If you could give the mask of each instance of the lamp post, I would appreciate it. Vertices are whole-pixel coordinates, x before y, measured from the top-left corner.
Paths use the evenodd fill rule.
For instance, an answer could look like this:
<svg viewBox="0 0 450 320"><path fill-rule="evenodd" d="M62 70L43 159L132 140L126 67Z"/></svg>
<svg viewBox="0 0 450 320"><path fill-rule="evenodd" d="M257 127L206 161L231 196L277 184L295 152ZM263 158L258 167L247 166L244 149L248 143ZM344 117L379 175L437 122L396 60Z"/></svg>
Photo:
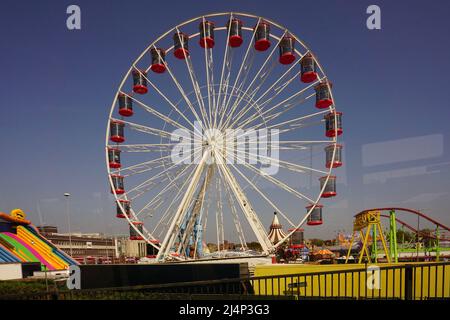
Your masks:
<svg viewBox="0 0 450 320"><path fill-rule="evenodd" d="M66 198L66 212L68 224L69 238L70 254L71 258L73 256L72 247L71 227L70 224L69 206L69 201L70 193L64 193L64 197Z"/></svg>

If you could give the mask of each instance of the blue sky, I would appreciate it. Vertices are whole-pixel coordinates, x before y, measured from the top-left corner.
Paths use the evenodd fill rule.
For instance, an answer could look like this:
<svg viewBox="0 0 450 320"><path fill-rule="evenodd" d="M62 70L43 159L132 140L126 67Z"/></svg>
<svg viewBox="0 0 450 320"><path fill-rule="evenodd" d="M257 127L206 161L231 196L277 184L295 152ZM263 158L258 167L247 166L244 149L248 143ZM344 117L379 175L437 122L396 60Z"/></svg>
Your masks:
<svg viewBox="0 0 450 320"><path fill-rule="evenodd" d="M0 211L7 211L17 207L24 209L37 225L39 221L37 206L41 208L44 222L65 227L63 192L71 192L71 217L75 231L126 232L126 228L114 218L114 210L107 183L103 149L105 128L110 105L115 91L130 64L151 41L177 23L205 13L231 11L247 12L267 17L280 22L305 41L318 56L334 86L334 94L339 109L344 112L345 167L342 172L345 183L338 185L340 193L328 212L327 223L306 235L327 237L337 230L351 230L352 215L368 207L401 206L422 209L449 226L450 172L450 91L448 85L450 47L447 17L450 5L447 1L374 1L284 1L282 6L276 1L179 1L161 2L139 1L3 1L0 14L1 46L2 50L0 63L2 76L0 114L0 144L1 148ZM70 32L66 27L66 7L71 4L79 5L82 12L82 30ZM366 25L366 9L372 3L381 7L381 30L367 30ZM411 156L407 159L397 158L404 152ZM396 144L382 144L398 140Z"/></svg>

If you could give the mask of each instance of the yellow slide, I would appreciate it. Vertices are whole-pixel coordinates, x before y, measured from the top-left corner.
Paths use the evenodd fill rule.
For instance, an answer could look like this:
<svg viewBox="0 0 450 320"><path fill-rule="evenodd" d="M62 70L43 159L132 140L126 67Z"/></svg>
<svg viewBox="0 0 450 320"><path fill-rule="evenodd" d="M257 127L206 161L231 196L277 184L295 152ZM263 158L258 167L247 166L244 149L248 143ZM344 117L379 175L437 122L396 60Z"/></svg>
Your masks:
<svg viewBox="0 0 450 320"><path fill-rule="evenodd" d="M22 226L17 226L17 236L28 243L31 247L41 254L48 262L58 270L66 269L68 268L68 264L54 253L52 248L24 227Z"/></svg>

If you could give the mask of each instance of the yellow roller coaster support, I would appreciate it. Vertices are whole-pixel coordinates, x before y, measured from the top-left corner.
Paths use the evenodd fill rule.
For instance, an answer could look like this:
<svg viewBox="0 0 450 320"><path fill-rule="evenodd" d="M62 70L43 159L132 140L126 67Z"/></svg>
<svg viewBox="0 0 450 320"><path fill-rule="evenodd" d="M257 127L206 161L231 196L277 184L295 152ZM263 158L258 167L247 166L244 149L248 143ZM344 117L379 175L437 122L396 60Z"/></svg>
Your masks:
<svg viewBox="0 0 450 320"><path fill-rule="evenodd" d="M353 232L351 241L348 252L346 258L346 264L348 261L355 238L355 235L358 231L363 242L359 257L358 264L362 262L364 256L366 257L369 263L371 263L371 259L368 248L369 242L369 236L373 228L379 232L385 255L388 263L391 263L391 259L382 230L381 226L380 217L380 211L366 211L362 212L355 216L353 227ZM372 241L377 241L377 239L372 239Z"/></svg>

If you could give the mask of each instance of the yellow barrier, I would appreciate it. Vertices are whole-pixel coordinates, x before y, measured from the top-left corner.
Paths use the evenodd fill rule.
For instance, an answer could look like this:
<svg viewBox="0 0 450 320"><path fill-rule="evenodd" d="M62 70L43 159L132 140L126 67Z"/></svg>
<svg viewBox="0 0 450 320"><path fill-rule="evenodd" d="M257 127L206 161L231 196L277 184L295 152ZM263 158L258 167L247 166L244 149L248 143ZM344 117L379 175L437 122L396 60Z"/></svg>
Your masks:
<svg viewBox="0 0 450 320"><path fill-rule="evenodd" d="M395 264L379 264L380 269L370 269L366 271L366 265L359 264L347 265L281 265L255 266L255 277L265 277L265 279L253 280L252 284L256 294L267 295L294 295L300 299L316 297L343 298L357 299L362 298L405 299L406 272L405 268L406 264ZM427 263L409 263L412 268L412 294L414 299L443 298L450 298L450 265L435 265ZM355 272L349 270L361 269ZM375 265L367 265L370 267Z"/></svg>

